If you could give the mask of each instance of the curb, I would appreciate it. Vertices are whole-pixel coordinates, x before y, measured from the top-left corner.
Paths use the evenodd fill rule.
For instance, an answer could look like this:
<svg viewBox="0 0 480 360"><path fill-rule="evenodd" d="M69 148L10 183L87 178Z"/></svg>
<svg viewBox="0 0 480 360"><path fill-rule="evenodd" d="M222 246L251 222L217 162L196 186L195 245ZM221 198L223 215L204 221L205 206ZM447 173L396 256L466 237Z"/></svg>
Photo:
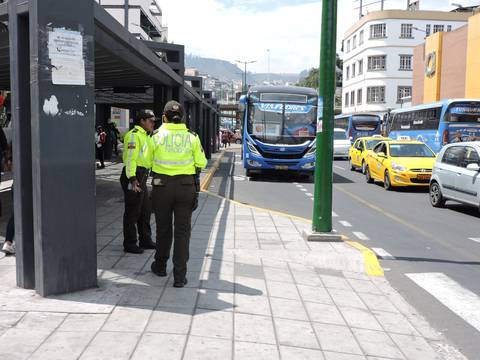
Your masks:
<svg viewBox="0 0 480 360"><path fill-rule="evenodd" d="M220 165L220 163L226 151L222 151L220 155L216 161L214 163L205 176L201 181L200 185L201 191L206 191L208 188L212 180L214 175L218 169Z"/></svg>

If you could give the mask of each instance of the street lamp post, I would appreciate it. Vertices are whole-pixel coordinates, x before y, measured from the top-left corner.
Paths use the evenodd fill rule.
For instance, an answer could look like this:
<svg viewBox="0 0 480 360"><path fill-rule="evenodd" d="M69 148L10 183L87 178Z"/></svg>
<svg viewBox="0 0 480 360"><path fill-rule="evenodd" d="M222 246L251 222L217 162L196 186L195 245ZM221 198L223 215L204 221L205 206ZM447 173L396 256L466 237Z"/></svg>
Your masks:
<svg viewBox="0 0 480 360"><path fill-rule="evenodd" d="M250 64L256 63L258 61L245 61L235 60L236 62L244 65L244 81L242 86L242 90L245 92L248 90L247 85L247 65Z"/></svg>
<svg viewBox="0 0 480 360"><path fill-rule="evenodd" d="M309 241L341 241L341 236L332 233L332 204L333 170L333 129L335 98L336 74L336 35L337 13L337 0L323 0L322 7L321 48L319 75L320 80L319 89L318 118L317 126L316 147L315 190L312 233L305 234Z"/></svg>

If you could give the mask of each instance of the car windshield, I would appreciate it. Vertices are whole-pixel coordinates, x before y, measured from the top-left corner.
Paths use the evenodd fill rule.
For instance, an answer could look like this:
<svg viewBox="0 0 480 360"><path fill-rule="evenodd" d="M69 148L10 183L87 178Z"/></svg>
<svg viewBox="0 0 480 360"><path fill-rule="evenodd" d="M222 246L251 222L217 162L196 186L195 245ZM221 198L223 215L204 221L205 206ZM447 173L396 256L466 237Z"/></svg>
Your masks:
<svg viewBox="0 0 480 360"><path fill-rule="evenodd" d="M367 140L366 143L366 149L369 150L373 149L379 142L384 141L384 139L380 139L378 140Z"/></svg>
<svg viewBox="0 0 480 360"><path fill-rule="evenodd" d="M348 140L348 139L347 135L345 131L334 131L334 139L337 140Z"/></svg>
<svg viewBox="0 0 480 360"><path fill-rule="evenodd" d="M390 144L390 156L393 157L435 157L435 155L432 150L431 150L424 144Z"/></svg>
<svg viewBox="0 0 480 360"><path fill-rule="evenodd" d="M312 105L306 105L279 103L253 103L250 109L248 127L248 131L253 137L263 142L274 144L300 144L306 141L313 140L316 134L316 107Z"/></svg>

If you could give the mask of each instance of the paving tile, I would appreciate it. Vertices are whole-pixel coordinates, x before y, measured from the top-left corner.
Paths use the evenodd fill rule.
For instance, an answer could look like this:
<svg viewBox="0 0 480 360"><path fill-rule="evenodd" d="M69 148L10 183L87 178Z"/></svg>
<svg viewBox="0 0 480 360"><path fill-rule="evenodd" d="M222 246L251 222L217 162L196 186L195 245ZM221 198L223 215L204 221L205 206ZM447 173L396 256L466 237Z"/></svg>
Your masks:
<svg viewBox="0 0 480 360"><path fill-rule="evenodd" d="M198 290L196 289L184 288L180 289L174 288L167 288L164 293L160 299L159 306L164 307L178 307L189 308L193 309L197 300L197 295Z"/></svg>
<svg viewBox="0 0 480 360"><path fill-rule="evenodd" d="M295 281L298 284L317 287L323 287L323 284L319 276L316 272L312 271L308 272L300 271L292 271Z"/></svg>
<svg viewBox="0 0 480 360"><path fill-rule="evenodd" d="M329 324L340 325L345 325L345 322L342 317L336 306L332 305L316 303L305 302L305 306L310 317L311 321Z"/></svg>
<svg viewBox="0 0 480 360"><path fill-rule="evenodd" d="M270 304L268 298L265 296L256 296L239 294L235 294L235 311L241 313L271 316Z"/></svg>
<svg viewBox="0 0 480 360"><path fill-rule="evenodd" d="M281 319L274 319L274 326L275 326L278 339L280 345L309 348L319 349L319 345L312 327L309 322L305 322L293 320Z"/></svg>
<svg viewBox="0 0 480 360"><path fill-rule="evenodd" d="M289 283L272 281L267 281L267 285L269 293L269 296L294 300L300 300L300 296L297 289L297 285Z"/></svg>
<svg viewBox="0 0 480 360"><path fill-rule="evenodd" d="M264 267L265 276L266 280L271 281L276 281L294 283L294 280L288 269L283 269L268 267Z"/></svg>
<svg viewBox="0 0 480 360"><path fill-rule="evenodd" d="M352 290L352 288L346 279L340 276L326 275L320 275L320 277L325 287L343 290Z"/></svg>
<svg viewBox="0 0 480 360"><path fill-rule="evenodd" d="M123 295L119 302L119 305L125 305L144 306L153 308L158 302L163 291L163 287L157 287L146 285L142 286L134 286L128 289Z"/></svg>
<svg viewBox="0 0 480 360"><path fill-rule="evenodd" d="M246 240L253 240L257 241L258 239L256 232L248 232L236 231L235 234L235 239Z"/></svg>
<svg viewBox="0 0 480 360"><path fill-rule="evenodd" d="M142 332L145 328L150 317L152 312L152 310L139 307L131 307L117 306L107 320L103 327L102 326L102 331L108 331L113 332L117 331L126 332Z"/></svg>
<svg viewBox="0 0 480 360"><path fill-rule="evenodd" d="M191 335L198 336L214 337L215 338L232 339L233 335L233 312L216 311L201 309L197 309L194 315L191 331Z"/></svg>
<svg viewBox="0 0 480 360"><path fill-rule="evenodd" d="M348 354L335 352L329 352L325 351L324 354L326 360L366 360L366 357L359 355Z"/></svg>
<svg viewBox="0 0 480 360"><path fill-rule="evenodd" d="M154 310L152 315L146 328L146 332L156 332L176 334L187 334L189 330L192 319L193 309L186 308L164 307L159 307Z"/></svg>
<svg viewBox="0 0 480 360"><path fill-rule="evenodd" d="M401 353L397 347L388 336L385 332L381 332L377 331L362 329L356 329L352 329L352 330L360 345L362 349L367 356L371 356L384 357L395 359L405 359ZM414 360L420 360L419 358Z"/></svg>
<svg viewBox="0 0 480 360"><path fill-rule="evenodd" d="M302 302L298 300L294 300L278 298L271 297L270 302L273 316L275 317L295 320L308 321L308 317Z"/></svg>
<svg viewBox="0 0 480 360"><path fill-rule="evenodd" d="M199 297L197 305L198 308L214 310L232 311L234 300L233 293L227 293L219 291L203 289L199 291Z"/></svg>
<svg viewBox="0 0 480 360"><path fill-rule="evenodd" d="M201 274L201 288L206 289L216 290L233 293L234 291L234 285L233 278L234 278L233 274L214 273L208 272L204 272L206 273Z"/></svg>
<svg viewBox="0 0 480 360"><path fill-rule="evenodd" d="M20 322L16 325L16 329L40 329L53 330L59 326L64 320L67 315L66 313L39 312L29 312L22 318Z"/></svg>
<svg viewBox="0 0 480 360"><path fill-rule="evenodd" d="M248 314L235 313L235 340L268 344L276 344L274 329L272 319L271 317L260 316Z"/></svg>
<svg viewBox="0 0 480 360"><path fill-rule="evenodd" d="M345 306L359 308L363 309L367 309L366 305L365 305L361 299L354 291L349 290L331 289L327 289L330 295L337 306Z"/></svg>
<svg viewBox="0 0 480 360"><path fill-rule="evenodd" d="M232 341L230 340L210 338L202 337L190 336L187 342L184 358L184 360L226 360L232 358Z"/></svg>
<svg viewBox="0 0 480 360"><path fill-rule="evenodd" d="M24 312L23 312L22 312L0 311L0 331L8 329L17 324L25 314Z"/></svg>
<svg viewBox="0 0 480 360"><path fill-rule="evenodd" d="M242 342L235 342L234 358L237 360L271 360L280 359L278 350L277 346L265 344L252 343Z"/></svg>
<svg viewBox="0 0 480 360"><path fill-rule="evenodd" d="M157 360L161 358L171 360L180 360L186 341L186 335L165 334L151 333L145 333L140 340L131 358L133 360Z"/></svg>
<svg viewBox="0 0 480 360"><path fill-rule="evenodd" d="M294 347L284 346L280 346L280 351L282 360L323 360L324 358L322 351L310 349Z"/></svg>
<svg viewBox="0 0 480 360"><path fill-rule="evenodd" d="M85 331L65 332L57 331L46 340L34 353L29 359L36 360L42 360L46 359L53 360L66 360L70 359L74 360L77 359L95 335L95 332Z"/></svg>
<svg viewBox="0 0 480 360"><path fill-rule="evenodd" d="M266 284L264 280L260 279L253 278L241 276L235 276L235 294L252 295L267 295Z"/></svg>
<svg viewBox="0 0 480 360"><path fill-rule="evenodd" d="M37 329L33 328L12 328L6 331L0 338L0 359L16 360L27 359L44 340L51 334L52 330L50 329Z"/></svg>
<svg viewBox="0 0 480 360"><path fill-rule="evenodd" d="M129 359L140 337L140 333L122 332L104 332L102 331L97 334L80 358L80 360L111 360L113 359L118 360Z"/></svg>
<svg viewBox="0 0 480 360"><path fill-rule="evenodd" d="M399 312L386 296L382 295L374 294L362 293L358 293L358 295L363 301L369 309L390 312L399 313Z"/></svg>
<svg viewBox="0 0 480 360"><path fill-rule="evenodd" d="M383 329L374 316L370 312L369 310L347 307L340 307L340 310L345 319L345 320L350 327L353 327L366 329L382 331Z"/></svg>
<svg viewBox="0 0 480 360"><path fill-rule="evenodd" d="M108 316L107 314L69 314L61 325L58 329L58 331L85 331L95 333L102 327L106 320Z"/></svg>
<svg viewBox="0 0 480 360"><path fill-rule="evenodd" d="M421 336L418 332L408 321L402 314L396 313L377 311L374 310L372 313L374 314L378 321L387 332L401 334L416 336Z"/></svg>
<svg viewBox="0 0 480 360"><path fill-rule="evenodd" d="M306 302L313 302L325 304L333 304L333 301L326 289L321 287L317 287L302 285L298 285L298 289L302 298Z"/></svg>
<svg viewBox="0 0 480 360"><path fill-rule="evenodd" d="M360 280L354 279L348 279L349 284L350 284L355 291L361 293L366 293L379 295L383 295L383 293L375 286L373 282L369 281Z"/></svg>
<svg viewBox="0 0 480 360"><path fill-rule="evenodd" d="M428 343L423 338L409 335L391 334L392 339L406 356L410 360L414 360L418 359L425 360L437 360L438 356Z"/></svg>
<svg viewBox="0 0 480 360"><path fill-rule="evenodd" d="M345 326L315 323L313 326L319 340L322 350L327 351L339 352L362 355L363 354L355 338L349 328Z"/></svg>
<svg viewBox="0 0 480 360"><path fill-rule="evenodd" d="M257 265L247 264L240 262L236 261L235 264L235 276L247 277L257 279L263 279L265 278L263 270L263 268L261 265Z"/></svg>

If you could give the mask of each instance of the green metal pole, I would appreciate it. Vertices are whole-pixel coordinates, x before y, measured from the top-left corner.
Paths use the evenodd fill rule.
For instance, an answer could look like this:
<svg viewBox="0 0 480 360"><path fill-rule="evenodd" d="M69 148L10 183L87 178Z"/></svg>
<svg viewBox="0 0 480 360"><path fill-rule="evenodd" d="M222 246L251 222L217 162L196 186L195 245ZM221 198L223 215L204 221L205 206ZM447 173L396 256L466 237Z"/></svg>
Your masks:
<svg viewBox="0 0 480 360"><path fill-rule="evenodd" d="M332 232L332 202L333 158L333 128L335 99L336 77L336 36L337 14L337 0L322 0L322 9L321 44L319 76L320 81L319 88L318 120L316 142L315 195L313 217L313 232Z"/></svg>

